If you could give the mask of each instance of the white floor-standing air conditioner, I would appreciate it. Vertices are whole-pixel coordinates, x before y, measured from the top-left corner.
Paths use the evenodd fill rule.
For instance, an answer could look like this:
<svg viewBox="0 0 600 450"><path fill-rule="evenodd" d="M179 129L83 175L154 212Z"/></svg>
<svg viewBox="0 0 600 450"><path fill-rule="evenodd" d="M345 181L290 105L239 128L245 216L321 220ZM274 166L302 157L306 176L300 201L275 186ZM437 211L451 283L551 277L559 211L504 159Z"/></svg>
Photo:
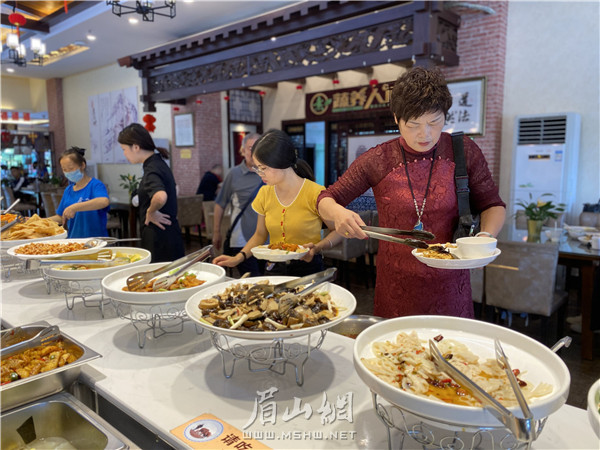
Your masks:
<svg viewBox="0 0 600 450"><path fill-rule="evenodd" d="M580 115L576 113L554 113L537 115L517 116L515 125L513 163L511 178L511 198L509 208L510 213L514 215L519 208L515 204L518 200L529 201L530 192L535 202L543 193L550 193L553 197L544 197L543 200L551 200L555 203L565 203L566 223L577 223L580 211L574 211L574 207L576 192L577 174L581 121Z"/></svg>

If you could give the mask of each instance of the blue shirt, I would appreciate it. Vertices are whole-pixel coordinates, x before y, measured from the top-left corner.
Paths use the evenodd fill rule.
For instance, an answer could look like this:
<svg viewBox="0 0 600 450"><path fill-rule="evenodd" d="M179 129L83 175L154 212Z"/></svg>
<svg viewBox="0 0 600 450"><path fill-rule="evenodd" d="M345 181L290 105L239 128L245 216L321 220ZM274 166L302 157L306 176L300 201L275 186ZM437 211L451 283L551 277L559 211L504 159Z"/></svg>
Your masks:
<svg viewBox="0 0 600 450"><path fill-rule="evenodd" d="M75 214L74 218L67 221L68 233L68 238L104 237L108 236L107 226L107 214L110 208L109 206L98 210L88 211L80 211ZM74 184L70 184L65 191L55 214L62 216L66 208L76 203L87 201L97 198L104 197L108 198L108 193L104 184L93 177L88 184L83 189L74 191Z"/></svg>

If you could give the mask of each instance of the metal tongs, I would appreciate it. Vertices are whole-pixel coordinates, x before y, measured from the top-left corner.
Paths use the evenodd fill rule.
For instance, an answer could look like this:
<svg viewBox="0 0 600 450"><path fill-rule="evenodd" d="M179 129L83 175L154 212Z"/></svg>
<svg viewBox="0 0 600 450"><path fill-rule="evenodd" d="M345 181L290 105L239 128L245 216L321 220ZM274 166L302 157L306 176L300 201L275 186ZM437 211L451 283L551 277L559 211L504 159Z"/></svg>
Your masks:
<svg viewBox="0 0 600 450"><path fill-rule="evenodd" d="M296 288L300 286L305 286L302 290L295 295L299 296L310 293L323 283L335 279L337 272L337 268L333 267L320 272L274 285L258 283L249 288L246 294L247 301L253 297L261 294L266 297L275 294L283 292L291 292Z"/></svg>
<svg viewBox="0 0 600 450"><path fill-rule="evenodd" d="M360 226L366 235L372 238L407 245L416 248L421 248L425 249L429 248L429 244L428 244L422 240L430 240L435 239L435 235L429 232L421 230L403 230L390 228L367 226ZM411 236L416 239L397 237L399 236Z"/></svg>
<svg viewBox="0 0 600 450"><path fill-rule="evenodd" d="M517 441L529 443L533 442L537 437L537 433L533 416L521 391L517 380L509 365L508 360L504 352L498 339L495 339L495 347L496 359L499 365L503 367L513 390L524 418L518 418L514 414L492 397L468 377L445 359L437 347L434 341L430 339L429 342L430 352L434 362L438 365L440 369L446 373L463 387L468 390L477 400L481 402L483 407L495 417L507 428L511 431Z"/></svg>

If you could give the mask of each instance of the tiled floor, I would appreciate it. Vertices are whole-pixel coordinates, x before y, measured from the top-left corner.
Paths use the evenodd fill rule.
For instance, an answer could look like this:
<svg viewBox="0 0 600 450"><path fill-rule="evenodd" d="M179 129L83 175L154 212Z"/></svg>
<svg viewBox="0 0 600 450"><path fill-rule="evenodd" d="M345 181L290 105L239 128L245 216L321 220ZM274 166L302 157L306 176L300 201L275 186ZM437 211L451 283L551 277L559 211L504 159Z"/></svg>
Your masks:
<svg viewBox="0 0 600 450"><path fill-rule="evenodd" d="M600 334L595 334L594 349L594 359L590 361L581 359L581 334L569 329L568 323L565 327L566 334L572 337L571 347L560 350L559 354L569 369L571 376L571 385L567 404L585 409L587 405L587 394L590 387L600 376ZM345 276L349 276L349 290L355 295L357 302L356 314L373 315L373 300L374 290L367 267L350 264L349 274L339 274L337 283L346 288ZM526 325L524 318L514 314L511 328L535 339L541 341L541 333L540 320L532 320ZM569 316L576 316L578 313L576 292L572 290L569 302ZM192 241L186 244L186 253L200 248L197 237L192 237ZM555 317L551 323L552 329L556 329ZM332 261L326 261L326 264L332 264ZM366 278L370 279L367 287Z"/></svg>

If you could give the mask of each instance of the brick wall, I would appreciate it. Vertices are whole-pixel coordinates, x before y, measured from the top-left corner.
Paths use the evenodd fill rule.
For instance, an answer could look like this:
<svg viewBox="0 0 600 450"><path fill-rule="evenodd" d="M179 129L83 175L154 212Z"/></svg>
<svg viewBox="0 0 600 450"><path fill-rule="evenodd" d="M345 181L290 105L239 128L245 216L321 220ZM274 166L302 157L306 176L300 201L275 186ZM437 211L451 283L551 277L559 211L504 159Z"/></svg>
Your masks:
<svg viewBox="0 0 600 450"><path fill-rule="evenodd" d="M485 131L484 136L474 137L474 141L480 146L486 158L495 181L499 183L502 117L508 13L509 2L499 1L477 2L492 8L496 11L496 15L490 15L480 11L468 11L460 8L454 11L461 16L461 25L458 32L458 52L460 59L459 66L441 68L449 82L458 79L485 76L487 80L486 87L485 120Z"/></svg>
<svg viewBox="0 0 600 450"><path fill-rule="evenodd" d="M187 98L186 105L172 106L172 116L192 112L194 120L194 146L186 147L175 147L174 123L172 123L173 134L172 141L172 158L171 165L180 195L194 195L202 175L214 165L222 163L221 106L221 93L215 93L204 95ZM191 150L191 158L187 158L187 150ZM197 100L203 102L197 104Z"/></svg>

